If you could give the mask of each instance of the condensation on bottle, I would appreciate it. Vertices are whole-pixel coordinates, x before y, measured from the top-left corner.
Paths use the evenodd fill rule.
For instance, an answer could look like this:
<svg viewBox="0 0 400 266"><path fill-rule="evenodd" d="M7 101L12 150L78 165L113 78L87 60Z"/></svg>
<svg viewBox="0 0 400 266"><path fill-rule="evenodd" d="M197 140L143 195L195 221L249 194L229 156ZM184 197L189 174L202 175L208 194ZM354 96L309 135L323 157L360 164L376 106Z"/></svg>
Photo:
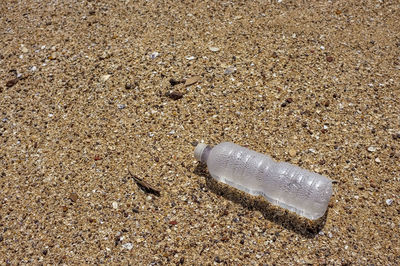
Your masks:
<svg viewBox="0 0 400 266"><path fill-rule="evenodd" d="M195 149L195 158L199 161L206 163L210 174L216 180L253 195L261 195L271 203L292 211L311 220L315 220L323 216L328 206L332 193L332 181L326 177L309 171L285 162L277 162L268 156L229 142L224 142L213 147L200 142Z"/></svg>

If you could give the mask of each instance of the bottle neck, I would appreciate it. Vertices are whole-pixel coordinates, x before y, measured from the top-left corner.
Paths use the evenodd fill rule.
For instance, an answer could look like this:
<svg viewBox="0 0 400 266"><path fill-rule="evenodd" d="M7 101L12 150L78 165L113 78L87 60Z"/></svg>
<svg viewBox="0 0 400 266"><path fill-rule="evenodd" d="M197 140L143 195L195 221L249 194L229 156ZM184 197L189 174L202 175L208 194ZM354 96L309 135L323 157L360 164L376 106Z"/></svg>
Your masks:
<svg viewBox="0 0 400 266"><path fill-rule="evenodd" d="M207 145L204 149L201 155L200 160L203 163L207 163L208 157L213 147L209 145Z"/></svg>

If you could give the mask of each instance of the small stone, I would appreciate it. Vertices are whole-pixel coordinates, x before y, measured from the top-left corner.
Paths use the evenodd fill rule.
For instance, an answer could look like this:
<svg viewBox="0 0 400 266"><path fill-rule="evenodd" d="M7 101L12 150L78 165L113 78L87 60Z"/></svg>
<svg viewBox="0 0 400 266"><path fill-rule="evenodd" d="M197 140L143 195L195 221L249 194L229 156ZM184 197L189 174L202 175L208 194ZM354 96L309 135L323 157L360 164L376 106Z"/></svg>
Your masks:
<svg viewBox="0 0 400 266"><path fill-rule="evenodd" d="M69 209L65 206L62 206L62 211L65 212Z"/></svg>
<svg viewBox="0 0 400 266"><path fill-rule="evenodd" d="M186 59L190 61L196 59L194 56L186 56Z"/></svg>
<svg viewBox="0 0 400 266"><path fill-rule="evenodd" d="M57 56L56 52L54 52L47 58L50 60L54 60L58 57Z"/></svg>
<svg viewBox="0 0 400 266"><path fill-rule="evenodd" d="M191 144L194 148L195 147L198 145L198 141L192 141Z"/></svg>
<svg viewBox="0 0 400 266"><path fill-rule="evenodd" d="M16 85L19 80L20 79L17 78L7 81L6 86L7 87L9 88L15 85Z"/></svg>
<svg viewBox="0 0 400 266"><path fill-rule="evenodd" d="M326 58L327 62L333 62L334 60L335 59L331 56L327 56Z"/></svg>
<svg viewBox="0 0 400 266"><path fill-rule="evenodd" d="M95 10L90 10L89 13L89 15L95 15L96 11L95 13Z"/></svg>
<svg viewBox="0 0 400 266"><path fill-rule="evenodd" d="M233 67L229 67L225 69L224 74L227 75L228 75L232 74L236 72L236 68Z"/></svg>
<svg viewBox="0 0 400 266"><path fill-rule="evenodd" d="M178 222L174 220L173 220L168 223L171 225L177 225Z"/></svg>
<svg viewBox="0 0 400 266"><path fill-rule="evenodd" d="M175 91L171 91L173 92L168 92L167 91L166 96L174 100L178 100L182 98L183 98L183 93Z"/></svg>
<svg viewBox="0 0 400 266"><path fill-rule="evenodd" d="M76 202L78 198L78 197L77 193L73 192L74 193L71 193L69 197L71 201Z"/></svg>
<svg viewBox="0 0 400 266"><path fill-rule="evenodd" d="M381 160L377 157L375 160L376 163L381 163Z"/></svg>
<svg viewBox="0 0 400 266"><path fill-rule="evenodd" d="M288 98L284 101L286 101L286 103L290 104L291 102L292 104L293 100L292 98Z"/></svg>
<svg viewBox="0 0 400 266"><path fill-rule="evenodd" d="M131 243L126 243L122 245L122 248L130 250L133 248L133 244Z"/></svg>
<svg viewBox="0 0 400 266"><path fill-rule="evenodd" d="M150 56L151 59L154 59L160 55L158 52L153 52Z"/></svg>
<svg viewBox="0 0 400 266"><path fill-rule="evenodd" d="M218 257L220 256L216 256L214 259L215 262L217 263L221 263L222 262L220 258Z"/></svg>
<svg viewBox="0 0 400 266"><path fill-rule="evenodd" d="M152 200L152 195L151 197L150 195L146 197L147 202L148 201Z"/></svg>
<svg viewBox="0 0 400 266"><path fill-rule="evenodd" d="M121 110L126 108L126 105L124 104L117 104L118 109L120 109Z"/></svg>
<svg viewBox="0 0 400 266"><path fill-rule="evenodd" d="M376 147L371 146L366 149L370 152L375 152L376 151Z"/></svg>
<svg viewBox="0 0 400 266"><path fill-rule="evenodd" d="M118 203L114 201L112 204L113 209L118 209Z"/></svg>
<svg viewBox="0 0 400 266"><path fill-rule="evenodd" d="M111 76L112 75L107 74L106 75L102 75L100 78L101 81L104 82L108 80Z"/></svg>
<svg viewBox="0 0 400 266"><path fill-rule="evenodd" d="M190 78L189 78L186 80L184 85L187 86L188 86L192 85L196 83L200 80L200 76L194 76Z"/></svg>
<svg viewBox="0 0 400 266"><path fill-rule="evenodd" d="M289 155L292 157L296 156L297 153L295 149L290 149L289 151Z"/></svg>
<svg viewBox="0 0 400 266"><path fill-rule="evenodd" d="M182 81L176 80L172 78L169 80L169 84L170 82L171 86L174 86L178 84L183 83Z"/></svg>
<svg viewBox="0 0 400 266"><path fill-rule="evenodd" d="M211 46L209 48L210 51L215 52L221 51L220 50L220 48Z"/></svg>
<svg viewBox="0 0 400 266"><path fill-rule="evenodd" d="M393 203L393 199L387 199L386 202L387 205L389 206Z"/></svg>
<svg viewBox="0 0 400 266"><path fill-rule="evenodd" d="M24 45L21 49L22 52L24 53L28 53L29 51Z"/></svg>

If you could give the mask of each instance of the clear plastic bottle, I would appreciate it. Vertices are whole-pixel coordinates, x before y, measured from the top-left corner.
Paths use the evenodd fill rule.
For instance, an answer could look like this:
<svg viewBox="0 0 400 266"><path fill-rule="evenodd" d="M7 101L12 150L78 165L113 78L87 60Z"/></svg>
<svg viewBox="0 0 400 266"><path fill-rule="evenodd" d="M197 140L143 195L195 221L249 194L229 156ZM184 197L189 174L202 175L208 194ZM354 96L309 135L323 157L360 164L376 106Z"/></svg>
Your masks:
<svg viewBox="0 0 400 266"><path fill-rule="evenodd" d="M327 208L332 192L332 181L326 177L309 171L285 162L276 162L269 156L259 153L229 142L225 142L212 147L202 143L198 144L194 152L197 160L206 163L210 173L213 178L219 181L246 192L252 195L261 195L273 204L280 206L312 220L318 219L323 216Z"/></svg>

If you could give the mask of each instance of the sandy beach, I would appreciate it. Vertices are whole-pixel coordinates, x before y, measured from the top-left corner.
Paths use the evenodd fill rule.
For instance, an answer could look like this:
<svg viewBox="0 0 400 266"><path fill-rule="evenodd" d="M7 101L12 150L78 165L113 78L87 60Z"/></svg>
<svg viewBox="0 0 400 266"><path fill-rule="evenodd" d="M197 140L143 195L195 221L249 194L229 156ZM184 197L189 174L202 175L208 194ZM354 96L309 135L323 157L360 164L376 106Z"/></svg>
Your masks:
<svg viewBox="0 0 400 266"><path fill-rule="evenodd" d="M87 264L130 265L400 265L400 1L223 1L43 0L3 0L0 7L0 265L69 265ZM272 205L260 197L254 197L213 180L205 166L195 160L193 152L199 142L215 145L226 140L334 179L333 194L326 215L317 221L311 221Z"/></svg>

